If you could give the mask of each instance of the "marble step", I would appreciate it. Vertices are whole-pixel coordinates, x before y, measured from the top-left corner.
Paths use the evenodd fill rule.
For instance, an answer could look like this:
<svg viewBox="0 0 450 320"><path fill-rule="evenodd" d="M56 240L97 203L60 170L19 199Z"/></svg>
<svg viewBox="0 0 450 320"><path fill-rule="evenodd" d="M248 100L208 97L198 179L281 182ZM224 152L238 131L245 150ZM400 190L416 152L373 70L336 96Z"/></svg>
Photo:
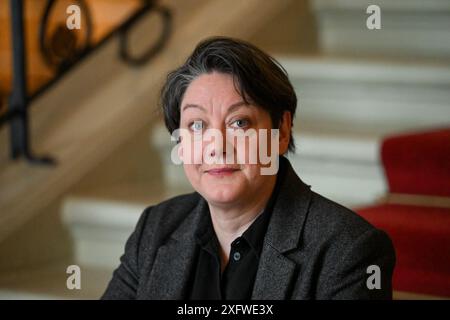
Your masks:
<svg viewBox="0 0 450 320"><path fill-rule="evenodd" d="M353 59L318 57L277 57L287 71L298 95L298 104L296 124L301 130L326 131L334 130L342 132L385 135L413 129L448 125L450 121L450 64L440 63L401 62L397 60Z"/></svg>
<svg viewBox="0 0 450 320"><path fill-rule="evenodd" d="M311 6L317 22L319 37L319 44L324 52L333 54L378 55L409 57L421 57L447 59L450 55L450 6L447 0L398 0L394 1L388 0L379 0L375 2L370 0L311 0ZM380 11L380 29L371 30L367 28L366 21L373 12L366 13L367 8L373 4L378 6Z"/></svg>
<svg viewBox="0 0 450 320"><path fill-rule="evenodd" d="M74 242L74 261L79 264L94 268L115 268L119 263L119 259L123 252L125 243L132 232L140 216L146 207L156 204L176 195L192 192L192 188L188 186L167 189L163 181L151 181L148 185L136 184L122 184L99 187L99 191L92 190L82 193L72 194L64 199L61 210L62 220L69 231Z"/></svg>
<svg viewBox="0 0 450 320"><path fill-rule="evenodd" d="M89 196L83 197L76 197L72 196L65 199L62 208L62 220L64 224L68 229L74 242L74 258L77 264L85 265L90 267L109 268L119 265L119 259L124 249L124 244L132 232L140 215L148 204L128 201L121 201L98 198L93 198Z"/></svg>

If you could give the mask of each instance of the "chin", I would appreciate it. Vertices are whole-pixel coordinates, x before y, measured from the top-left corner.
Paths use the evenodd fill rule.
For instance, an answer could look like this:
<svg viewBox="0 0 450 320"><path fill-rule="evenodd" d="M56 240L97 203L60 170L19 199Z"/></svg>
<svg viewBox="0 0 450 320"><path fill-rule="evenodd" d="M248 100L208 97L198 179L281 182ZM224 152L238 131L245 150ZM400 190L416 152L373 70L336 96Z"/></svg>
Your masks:
<svg viewBox="0 0 450 320"><path fill-rule="evenodd" d="M203 197L209 202L219 204L230 204L238 201L241 196L243 192L239 186L231 185L223 185L217 184L213 186L208 186L204 188Z"/></svg>

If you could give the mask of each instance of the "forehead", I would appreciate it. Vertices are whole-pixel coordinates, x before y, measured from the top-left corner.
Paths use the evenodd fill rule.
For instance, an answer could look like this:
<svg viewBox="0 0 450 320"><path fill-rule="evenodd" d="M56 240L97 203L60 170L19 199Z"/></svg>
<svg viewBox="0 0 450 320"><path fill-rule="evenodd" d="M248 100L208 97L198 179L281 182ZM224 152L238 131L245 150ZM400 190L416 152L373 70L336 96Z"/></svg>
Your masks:
<svg viewBox="0 0 450 320"><path fill-rule="evenodd" d="M213 73L200 75L190 83L185 92L181 105L182 107L187 104L195 104L200 105L206 108L219 107L226 106L243 100L243 99L236 89L232 75L214 72Z"/></svg>

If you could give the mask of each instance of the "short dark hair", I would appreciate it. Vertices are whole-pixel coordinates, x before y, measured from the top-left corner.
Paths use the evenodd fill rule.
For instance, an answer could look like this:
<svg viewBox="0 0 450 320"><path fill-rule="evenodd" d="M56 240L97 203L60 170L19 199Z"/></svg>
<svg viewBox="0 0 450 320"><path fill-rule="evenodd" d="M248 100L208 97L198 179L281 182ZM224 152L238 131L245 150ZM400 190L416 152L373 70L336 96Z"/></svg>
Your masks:
<svg viewBox="0 0 450 320"><path fill-rule="evenodd" d="M284 111L289 111L294 120L297 103L297 98L293 87L289 80L286 70L272 57L253 45L245 41L226 37L212 37L200 42L182 66L169 73L161 92L161 106L163 110L165 124L171 135L180 125L180 107L185 92L190 83L200 75L215 72L233 75L236 89L246 103L252 103L266 110L270 115L273 128L279 128ZM294 152L295 146L291 132L288 150Z"/></svg>

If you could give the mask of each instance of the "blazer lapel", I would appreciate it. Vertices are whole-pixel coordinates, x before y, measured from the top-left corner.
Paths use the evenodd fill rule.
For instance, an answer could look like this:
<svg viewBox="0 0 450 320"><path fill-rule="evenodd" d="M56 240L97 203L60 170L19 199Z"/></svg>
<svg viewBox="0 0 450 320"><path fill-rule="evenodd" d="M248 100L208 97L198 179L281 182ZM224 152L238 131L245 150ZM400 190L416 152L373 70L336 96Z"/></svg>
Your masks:
<svg viewBox="0 0 450 320"><path fill-rule="evenodd" d="M193 264L195 256L195 250L196 246L194 241L180 241L171 239L169 243L160 247L157 253L150 277L149 282L150 283L148 295L149 299L161 300L168 299L183 299L189 278L193 268Z"/></svg>
<svg viewBox="0 0 450 320"><path fill-rule="evenodd" d="M278 251L270 247L263 249L263 250L252 294L252 299L257 300L283 300L287 298L289 293L290 284L295 273L295 263L282 255Z"/></svg>
<svg viewBox="0 0 450 320"><path fill-rule="evenodd" d="M186 218L174 232L165 244L158 249L149 279L148 290L145 295L148 299L160 300L169 299L184 299L189 279L193 271L195 256L196 258L196 245L195 234L199 225L204 221L206 213L208 214L206 201L201 198L198 205Z"/></svg>
<svg viewBox="0 0 450 320"><path fill-rule="evenodd" d="M288 160L281 156L285 170L279 190L273 208L264 242L252 295L252 299L280 300L289 299L295 281L294 277L300 267L297 263L289 259L286 255L291 250L299 250L302 229L308 212L311 196L310 186L303 183L292 168Z"/></svg>

